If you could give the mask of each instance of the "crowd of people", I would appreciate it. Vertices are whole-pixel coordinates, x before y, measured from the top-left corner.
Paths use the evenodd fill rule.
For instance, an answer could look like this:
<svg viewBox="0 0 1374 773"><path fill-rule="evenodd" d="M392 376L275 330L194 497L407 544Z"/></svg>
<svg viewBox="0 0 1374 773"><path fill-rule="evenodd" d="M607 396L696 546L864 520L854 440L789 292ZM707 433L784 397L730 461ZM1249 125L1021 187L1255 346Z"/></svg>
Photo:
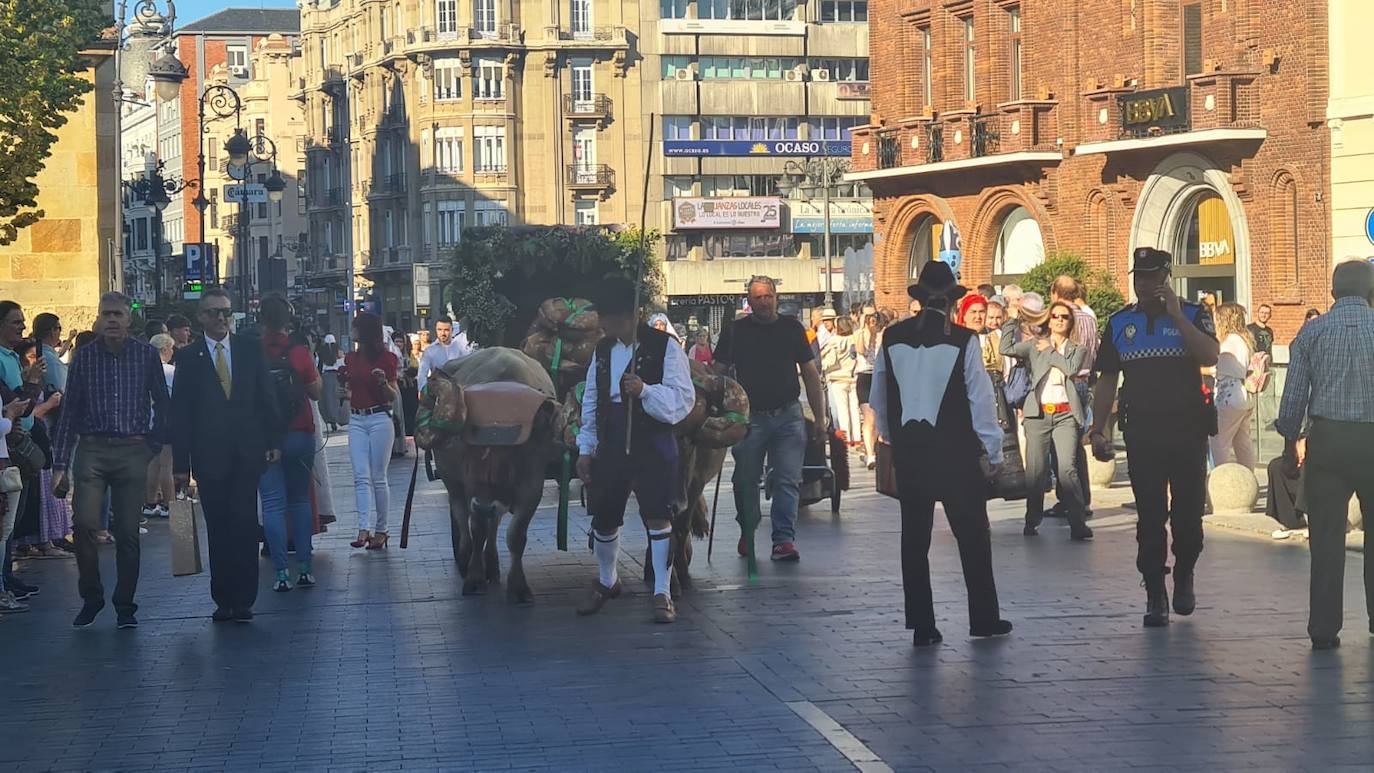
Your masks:
<svg viewBox="0 0 1374 773"><path fill-rule="evenodd" d="M1135 303L1100 322L1077 279L1060 275L1045 296L1013 285L965 290L943 262L926 266L901 317L868 304L816 310L809 327L778 312L776 283L756 276L748 284L748 309L714 339L709 328L679 330L662 313L648 318L649 337L678 353L631 376L587 390L583 414L616 416L623 396L660 395L665 364L682 387L688 360L736 378L750 399L749 433L733 449L740 555L753 558L762 476L769 474L772 560L797 562L796 522L804 450L829 432L872 470L887 454L902 512L902 554L908 625L918 646L941 641L930 596L928 553L935 501L943 503L957 539L969 589L971 635L996 637L1012 630L996 604L985 492L1026 500L1024 535L1035 538L1047 514L1063 515L1072 541L1092 540L1088 452L1104 461L1113 458L1112 424L1123 430L1139 517L1137 566L1147 591L1146 627L1194 612L1208 469L1223 464L1256 465L1251 427L1256 399L1269 385L1274 336L1271 306L1259 305L1252 323L1237 303L1185 302L1173 291L1170 254L1145 247L1134 253ZM451 319L437 319L433 334L392 331L373 313L354 316L349 348L303 324L283 297L265 297L255 329L235 333L230 295L210 288L196 305L197 326L180 314L148 323L135 339L131 302L116 291L102 296L93 331L67 331L53 313L37 314L30 337L23 308L0 301L0 494L5 556L0 581L0 615L25 611L38 588L15 573L16 559L76 558L83 606L73 625L89 626L106 604L97 547L115 543L117 627L135 627L140 535L150 518L167 518L179 503L200 504L206 522L215 621L250 621L258 590L259 549L272 560L275 592L315 586L311 539L335 520L323 450L325 434L346 426L358 518L354 549L383 550L389 541L388 463L408 451L420 394L434 370L475 350ZM1349 466L1363 447L1374 389L1359 363L1370 338L1350 331L1373 323L1374 267L1360 261L1337 267L1331 316L1311 315L1296 339L1278 427L1288 446L1270 468L1270 511L1288 533L1312 526L1312 550L1327 566L1313 575L1312 643L1320 648L1339 644L1339 564L1333 520L1355 491L1374 495L1366 476ZM597 467L595 433L588 433L576 469L592 491L594 540L600 571L595 595L579 612L593 613L619 590L614 561L626 497L652 470ZM636 349L634 309L608 305L605 355L623 369ZM676 388L672 405L660 398L647 416L667 427L690 407L689 393ZM666 555L668 521L658 512L649 520L656 564ZM677 616L662 572L655 596L656 619L667 623ZM592 480L619 479L625 489L598 493Z"/></svg>

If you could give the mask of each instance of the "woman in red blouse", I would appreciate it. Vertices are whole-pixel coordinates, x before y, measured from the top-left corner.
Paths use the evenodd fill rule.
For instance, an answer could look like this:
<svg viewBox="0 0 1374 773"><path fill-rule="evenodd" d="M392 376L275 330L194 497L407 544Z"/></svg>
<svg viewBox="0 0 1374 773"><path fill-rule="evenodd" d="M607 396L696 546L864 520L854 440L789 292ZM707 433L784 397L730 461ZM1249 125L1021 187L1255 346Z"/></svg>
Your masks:
<svg viewBox="0 0 1374 773"><path fill-rule="evenodd" d="M351 545L356 548L379 549L385 547L389 536L387 520L389 501L387 470L395 437L391 411L398 394L398 360L384 346L382 321L375 314L363 313L354 318L352 331L359 350L346 354L342 377L351 411L348 433L359 525L358 537ZM369 521L370 499L375 510L375 520Z"/></svg>

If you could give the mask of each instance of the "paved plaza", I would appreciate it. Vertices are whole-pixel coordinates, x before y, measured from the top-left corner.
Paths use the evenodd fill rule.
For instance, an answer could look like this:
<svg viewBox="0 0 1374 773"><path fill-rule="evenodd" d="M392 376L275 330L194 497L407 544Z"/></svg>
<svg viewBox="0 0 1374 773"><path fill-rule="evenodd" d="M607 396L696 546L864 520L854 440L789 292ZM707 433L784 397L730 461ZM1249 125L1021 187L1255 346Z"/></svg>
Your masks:
<svg viewBox="0 0 1374 773"><path fill-rule="evenodd" d="M861 475L837 519L820 507L803 517L799 530L800 565L763 564L753 584L736 554L728 481L722 494L714 561L700 542L692 569L698 586L681 600L677 625L653 625L642 572L643 534L630 534L619 565L629 592L592 619L572 612L596 570L585 544L586 514L574 506L572 552L556 552L552 506L535 518L527 564L536 604L513 607L499 588L483 597L462 598L450 551L444 494L437 483L421 483L409 550L352 551L352 500L344 437L334 436L329 449L341 522L317 541L317 589L272 594L267 559L253 624L211 624L207 576L171 577L165 521L155 521L145 537L138 631L117 631L109 607L89 630L68 627L78 607L74 561L33 561L26 575L43 586L29 614L0 621L0 649L7 667L0 768L19 771L72 770L866 770L1369 769L1374 763L1374 659L1360 585L1363 557L1348 554L1345 644L1337 651L1312 653L1305 633L1308 556L1304 543L1277 544L1212 525L1199 571L1199 610L1166 629L1141 629L1144 594L1134 569L1133 513L1116 506L1129 492L1101 493L1092 544L1070 543L1063 523L1049 519L1035 540L1021 536L1020 506L1001 503L994 509L994 553L1003 612L1017 627L1005 640L970 641L957 555L948 528L938 521L931 555L945 644L917 651L902 626L897 509ZM402 501L411 461L393 465L393 498ZM103 548L107 585L113 580L113 548Z"/></svg>

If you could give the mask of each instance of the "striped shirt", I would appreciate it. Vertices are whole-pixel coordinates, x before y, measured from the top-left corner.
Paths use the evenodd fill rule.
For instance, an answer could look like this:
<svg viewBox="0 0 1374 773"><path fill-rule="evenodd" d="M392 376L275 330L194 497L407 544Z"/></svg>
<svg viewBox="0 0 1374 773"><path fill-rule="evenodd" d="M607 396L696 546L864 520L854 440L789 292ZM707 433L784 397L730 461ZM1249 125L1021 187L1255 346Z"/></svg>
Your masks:
<svg viewBox="0 0 1374 773"><path fill-rule="evenodd" d="M1374 329L1374 309L1362 298L1346 297L1337 300L1328 313L1307 322L1290 346L1290 363L1276 427L1282 436L1291 441L1298 438L1309 417L1343 422L1374 423Z"/></svg>
<svg viewBox="0 0 1374 773"><path fill-rule="evenodd" d="M103 341L95 341L77 350L72 357L62 411L52 442L55 470L68 470L77 437L84 435L115 437L146 436L155 450L169 439L166 419L171 413L170 399L160 358L156 349L143 342L130 338L118 354L111 352Z"/></svg>

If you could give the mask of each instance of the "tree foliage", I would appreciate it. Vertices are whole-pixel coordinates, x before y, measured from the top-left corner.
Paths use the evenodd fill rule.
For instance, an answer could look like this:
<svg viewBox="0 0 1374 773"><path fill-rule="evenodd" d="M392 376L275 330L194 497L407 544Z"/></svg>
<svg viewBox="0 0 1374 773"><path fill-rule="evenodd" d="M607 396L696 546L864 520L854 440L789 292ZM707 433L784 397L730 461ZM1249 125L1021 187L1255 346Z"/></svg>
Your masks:
<svg viewBox="0 0 1374 773"><path fill-rule="evenodd" d="M612 276L635 278L642 272L644 282L641 301L660 296L664 281L660 265L652 250L660 235L652 231L644 235L642 247L639 229L612 231L600 228L548 227L527 226L510 228L495 226L464 230L463 240L448 258L454 283L453 302L456 313L466 320L467 336L483 345L519 346L540 303L550 297L591 296L601 281Z"/></svg>
<svg viewBox="0 0 1374 773"><path fill-rule="evenodd" d="M18 230L33 224L44 215L37 207L38 188L34 180L50 155L57 138L55 131L67 122L66 115L77 107L82 96L91 90L91 84L80 76L88 68L80 52L91 45L110 21L98 0L0 0L0 245L9 244L16 239Z"/></svg>
<svg viewBox="0 0 1374 773"><path fill-rule="evenodd" d="M1033 268L1022 277L1019 283L1023 290L1040 293L1048 303L1050 286L1059 275L1072 276L1085 286L1087 304L1097 315L1100 329L1104 327L1108 318L1125 305L1125 298L1117 288L1114 277L1110 272L1094 268L1079 254L1069 251L1058 251L1047 256L1044 262Z"/></svg>

